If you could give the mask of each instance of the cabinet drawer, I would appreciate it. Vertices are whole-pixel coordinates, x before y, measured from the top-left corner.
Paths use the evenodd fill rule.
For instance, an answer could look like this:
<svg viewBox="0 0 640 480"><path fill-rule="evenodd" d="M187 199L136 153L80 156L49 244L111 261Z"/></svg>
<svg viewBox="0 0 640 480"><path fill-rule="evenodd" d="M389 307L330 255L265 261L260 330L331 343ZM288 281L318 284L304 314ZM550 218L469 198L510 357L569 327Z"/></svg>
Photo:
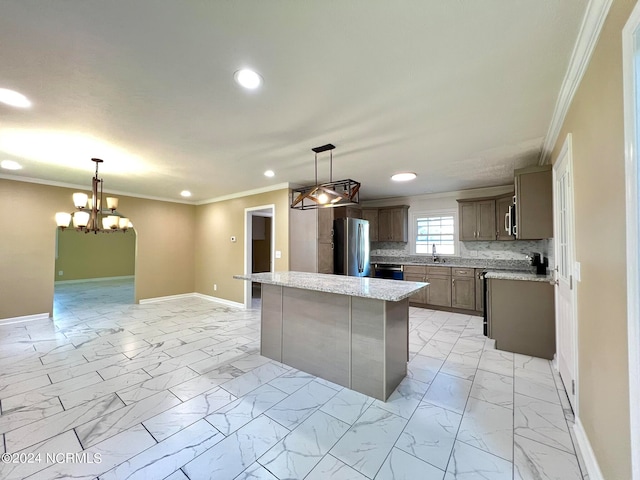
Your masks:
<svg viewBox="0 0 640 480"><path fill-rule="evenodd" d="M453 277L473 277L474 275L474 269L472 268L459 268L453 267L451 268Z"/></svg>
<svg viewBox="0 0 640 480"><path fill-rule="evenodd" d="M426 274L427 270L426 266L422 265L404 265L404 269L405 275L424 275Z"/></svg>
<svg viewBox="0 0 640 480"><path fill-rule="evenodd" d="M427 274L430 275L440 275L451 276L451 268L449 267L441 267L427 266Z"/></svg>

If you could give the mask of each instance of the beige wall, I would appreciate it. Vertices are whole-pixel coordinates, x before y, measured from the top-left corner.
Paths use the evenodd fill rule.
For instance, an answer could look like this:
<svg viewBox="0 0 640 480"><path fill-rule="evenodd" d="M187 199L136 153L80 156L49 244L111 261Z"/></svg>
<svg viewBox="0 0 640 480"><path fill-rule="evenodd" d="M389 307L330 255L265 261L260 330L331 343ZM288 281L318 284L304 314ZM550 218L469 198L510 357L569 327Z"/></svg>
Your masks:
<svg viewBox="0 0 640 480"><path fill-rule="evenodd" d="M573 137L573 152L575 199L576 256L581 265L581 281L578 285L579 415L606 480L631 478L630 453L628 362L626 310L625 202L622 58L621 31L634 5L635 1L615 0L612 6L589 66L570 107L552 156L554 163L569 132Z"/></svg>
<svg viewBox="0 0 640 480"><path fill-rule="evenodd" d="M275 212L273 228L275 228L275 249L282 252L281 259L275 259L274 271L288 271L289 261L289 192L285 189L199 206L197 207L196 216L198 227L195 244L196 258L196 270L195 291L204 294L240 303L244 302L244 282L231 278L236 274L243 274L244 268L245 208L274 204ZM236 236L237 240L234 244L230 240L230 236ZM213 285L218 285L218 290L214 292Z"/></svg>
<svg viewBox="0 0 640 480"><path fill-rule="evenodd" d="M136 236L133 228L127 231L104 235L94 235L80 233L73 229L68 229L57 232L57 257L55 261L55 281L62 281L134 275L135 265Z"/></svg>
<svg viewBox="0 0 640 480"><path fill-rule="evenodd" d="M0 221L2 225L12 225L0 234L0 319L48 312L52 312L55 259L55 229L54 216L56 211L70 211L72 206L71 194L76 190L0 179ZM190 292L194 291L194 264L195 206L120 196L119 210L133 220L137 236L136 279L136 299L156 297Z"/></svg>

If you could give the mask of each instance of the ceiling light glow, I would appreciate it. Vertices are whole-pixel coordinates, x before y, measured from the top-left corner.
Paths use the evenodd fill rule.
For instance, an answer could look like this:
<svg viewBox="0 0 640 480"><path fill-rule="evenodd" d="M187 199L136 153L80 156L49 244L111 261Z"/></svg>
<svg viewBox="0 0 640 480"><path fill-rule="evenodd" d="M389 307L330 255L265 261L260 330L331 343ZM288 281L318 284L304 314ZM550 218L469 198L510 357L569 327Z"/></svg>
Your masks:
<svg viewBox="0 0 640 480"><path fill-rule="evenodd" d="M192 195L191 192L187 190L184 190L179 194L183 197L190 197Z"/></svg>
<svg viewBox="0 0 640 480"><path fill-rule="evenodd" d="M393 175L391 178L394 181L400 182L409 181L414 179L418 176L414 173L410 172L401 172L403 173L398 173Z"/></svg>
<svg viewBox="0 0 640 480"><path fill-rule="evenodd" d="M22 166L16 162L12 160L4 160L0 162L0 167L4 169L11 170L18 170L22 169Z"/></svg>
<svg viewBox="0 0 640 480"><path fill-rule="evenodd" d="M20 93L9 89L0 88L0 102L14 107L21 108L28 108L32 105L31 102L27 97Z"/></svg>
<svg viewBox="0 0 640 480"><path fill-rule="evenodd" d="M264 174L265 176L270 178L275 176L275 174L273 170L268 170L264 172Z"/></svg>
<svg viewBox="0 0 640 480"><path fill-rule="evenodd" d="M235 72L234 78L237 83L245 88L253 90L260 86L262 82L262 78L259 74L252 70L248 69L242 69Z"/></svg>

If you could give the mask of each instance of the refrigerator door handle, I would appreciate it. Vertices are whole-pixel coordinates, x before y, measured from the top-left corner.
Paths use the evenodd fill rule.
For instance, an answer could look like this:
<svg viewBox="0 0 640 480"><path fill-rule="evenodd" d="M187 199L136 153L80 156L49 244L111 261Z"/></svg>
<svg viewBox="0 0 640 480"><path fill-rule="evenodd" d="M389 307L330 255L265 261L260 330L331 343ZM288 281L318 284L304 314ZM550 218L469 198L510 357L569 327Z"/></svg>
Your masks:
<svg viewBox="0 0 640 480"><path fill-rule="evenodd" d="M362 228L361 224L358 224L357 239L357 255L358 273L362 273L361 262L361 254L362 244L361 239L362 237L361 232L361 228Z"/></svg>

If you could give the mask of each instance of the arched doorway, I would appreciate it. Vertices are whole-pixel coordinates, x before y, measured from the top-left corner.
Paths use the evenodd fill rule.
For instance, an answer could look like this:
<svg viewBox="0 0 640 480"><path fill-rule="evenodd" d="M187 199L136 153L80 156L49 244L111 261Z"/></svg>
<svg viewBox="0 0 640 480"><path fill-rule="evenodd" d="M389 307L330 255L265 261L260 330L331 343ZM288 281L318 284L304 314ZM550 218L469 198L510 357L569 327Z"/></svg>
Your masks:
<svg viewBox="0 0 640 480"><path fill-rule="evenodd" d="M63 230L58 229L56 233L54 293L54 318L65 313L76 313L89 307L98 308L105 306L127 305L135 303L135 290L134 286L136 247L136 233L134 229L109 233L83 233L71 228Z"/></svg>

